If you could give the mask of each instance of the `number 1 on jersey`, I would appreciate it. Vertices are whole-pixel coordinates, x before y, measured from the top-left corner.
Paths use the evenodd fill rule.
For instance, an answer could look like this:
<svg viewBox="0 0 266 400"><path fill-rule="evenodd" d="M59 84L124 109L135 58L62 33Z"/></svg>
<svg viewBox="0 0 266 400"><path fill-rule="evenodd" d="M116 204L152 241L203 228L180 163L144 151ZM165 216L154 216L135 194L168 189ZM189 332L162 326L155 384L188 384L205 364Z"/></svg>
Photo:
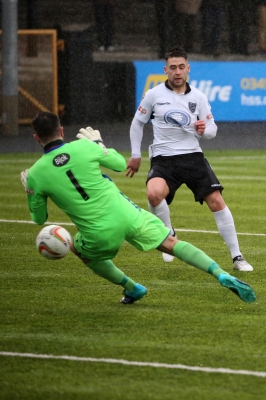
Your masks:
<svg viewBox="0 0 266 400"><path fill-rule="evenodd" d="M86 201L90 198L89 197L85 191L79 183L70 169L66 173L71 182L75 188L80 194L85 201Z"/></svg>

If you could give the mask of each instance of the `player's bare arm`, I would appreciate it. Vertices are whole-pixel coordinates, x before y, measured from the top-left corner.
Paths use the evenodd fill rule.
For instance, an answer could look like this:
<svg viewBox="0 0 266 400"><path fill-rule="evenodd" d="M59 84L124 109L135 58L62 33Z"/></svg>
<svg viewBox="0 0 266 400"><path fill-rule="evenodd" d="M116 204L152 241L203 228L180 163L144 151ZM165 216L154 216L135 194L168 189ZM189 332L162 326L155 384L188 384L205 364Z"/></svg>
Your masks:
<svg viewBox="0 0 266 400"><path fill-rule="evenodd" d="M129 176L131 178L133 177L135 173L137 173L140 167L141 163L141 158L130 158L127 165L127 171L126 176Z"/></svg>
<svg viewBox="0 0 266 400"><path fill-rule="evenodd" d="M196 130L198 134L202 135L205 131L206 127L205 121L203 120L199 120L195 122L194 127L195 125L195 130Z"/></svg>

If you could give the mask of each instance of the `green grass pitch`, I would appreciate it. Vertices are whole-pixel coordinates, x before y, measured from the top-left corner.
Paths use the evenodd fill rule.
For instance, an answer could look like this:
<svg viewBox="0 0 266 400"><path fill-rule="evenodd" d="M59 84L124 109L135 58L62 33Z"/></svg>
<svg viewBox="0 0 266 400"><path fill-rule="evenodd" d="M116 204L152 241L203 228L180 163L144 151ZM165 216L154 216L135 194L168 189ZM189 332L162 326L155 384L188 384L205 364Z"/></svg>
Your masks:
<svg viewBox="0 0 266 400"><path fill-rule="evenodd" d="M264 399L266 391L266 377L252 374L252 372L266 372L266 197L266 151L205 151L206 156L225 188L223 195L233 215L242 252L255 269L250 273L233 272L229 251L218 233L214 219L206 205L195 204L192 193L183 185L171 206L171 218L179 238L190 242L205 251L226 270L249 283L256 290L257 300L251 304L242 303L236 295L221 286L213 277L185 264L178 260L168 264L164 263L159 252L141 253L125 242L114 261L125 273L148 288L149 294L145 299L129 306L121 305L122 289L91 273L72 253L62 260L49 261L39 255L35 247L35 238L41 227L30 223L25 194L20 181L20 172L30 166L42 154L0 154L1 175L0 186L0 272L1 276L0 307L0 400L70 400L222 400L226 399L243 400ZM123 173L105 172L114 179L120 189L137 204L147 209L145 182L148 166L148 158L146 153L139 172L132 180ZM50 202L49 207L49 222L70 223L69 219ZM64 225L73 236L76 227ZM52 355L56 358L38 358L39 355ZM240 370L247 371L246 375L232 372ZM21 357L27 353L37 357ZM145 366L133 362L150 363ZM127 364L123 364L118 360L126 360ZM169 368L178 364L181 368ZM59 356L69 356L65 360ZM124 154L127 160L130 154Z"/></svg>

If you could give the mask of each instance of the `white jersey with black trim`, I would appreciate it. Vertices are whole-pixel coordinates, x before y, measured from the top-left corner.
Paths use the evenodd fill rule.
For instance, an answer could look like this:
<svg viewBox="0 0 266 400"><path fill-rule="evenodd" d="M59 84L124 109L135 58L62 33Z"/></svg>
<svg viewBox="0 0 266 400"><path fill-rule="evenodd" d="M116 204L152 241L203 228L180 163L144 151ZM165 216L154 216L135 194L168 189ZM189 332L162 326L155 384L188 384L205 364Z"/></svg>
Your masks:
<svg viewBox="0 0 266 400"><path fill-rule="evenodd" d="M191 86L187 83L186 93L178 94L170 88L167 81L147 91L139 106L134 118L143 123L147 123L151 119L153 126L153 132L154 136L153 143L150 147L150 158L160 155L167 156L197 152L202 152L199 142L200 138L210 139L216 136L217 128L213 118L210 105L206 96L196 88ZM206 128L203 135L199 135L195 130L194 123L200 119L204 120L206 124ZM140 148L139 140L143 138L139 136L134 138L131 132L132 153L137 154Z"/></svg>

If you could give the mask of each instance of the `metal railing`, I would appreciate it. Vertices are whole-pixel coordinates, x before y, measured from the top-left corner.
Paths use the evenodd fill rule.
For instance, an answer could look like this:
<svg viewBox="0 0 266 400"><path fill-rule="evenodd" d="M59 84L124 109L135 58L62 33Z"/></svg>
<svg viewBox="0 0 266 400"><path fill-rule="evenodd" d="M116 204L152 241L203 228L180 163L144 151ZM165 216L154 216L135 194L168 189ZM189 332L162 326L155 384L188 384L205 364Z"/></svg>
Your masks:
<svg viewBox="0 0 266 400"><path fill-rule="evenodd" d="M18 104L19 124L30 124L35 115L40 111L50 111L58 114L58 78L57 55L57 31L53 29L41 29L39 30L18 30ZM0 58L2 55L1 51L2 45L2 33L0 30ZM2 100L0 97L0 115L2 115ZM0 72L0 90L2 85L1 76Z"/></svg>

